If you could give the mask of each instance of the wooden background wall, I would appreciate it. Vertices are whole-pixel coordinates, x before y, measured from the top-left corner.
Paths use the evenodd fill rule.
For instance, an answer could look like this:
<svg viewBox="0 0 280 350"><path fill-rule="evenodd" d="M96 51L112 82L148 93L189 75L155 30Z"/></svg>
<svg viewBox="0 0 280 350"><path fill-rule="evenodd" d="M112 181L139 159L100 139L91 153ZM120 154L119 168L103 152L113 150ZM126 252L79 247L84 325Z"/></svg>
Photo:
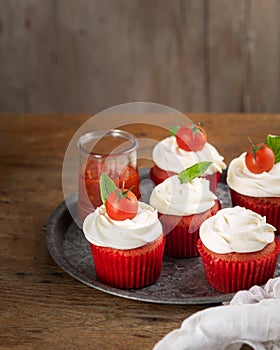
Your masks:
<svg viewBox="0 0 280 350"><path fill-rule="evenodd" d="M0 112L34 112L49 113L54 112L93 113L120 103L136 101L147 101L165 104L183 111L198 112L280 112L280 0L0 0Z"/></svg>

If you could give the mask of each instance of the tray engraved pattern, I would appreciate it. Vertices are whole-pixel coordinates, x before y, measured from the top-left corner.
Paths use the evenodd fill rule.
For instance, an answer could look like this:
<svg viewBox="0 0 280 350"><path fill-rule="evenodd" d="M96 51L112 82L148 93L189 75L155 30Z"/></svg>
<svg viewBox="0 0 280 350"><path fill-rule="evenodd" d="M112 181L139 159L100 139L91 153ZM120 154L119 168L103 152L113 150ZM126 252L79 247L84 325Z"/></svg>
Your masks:
<svg viewBox="0 0 280 350"><path fill-rule="evenodd" d="M200 258L176 259L164 255L162 270L160 277L156 283L147 287L135 290L123 290L110 287L99 282L95 274L93 261L89 245L82 232L71 216L65 202L62 202L53 213L48 223L46 231L46 241L47 247L52 257L57 264L71 276L81 282L91 287L116 296L146 302L165 304L179 304L183 305L198 304L213 304L227 301L231 299L234 294L222 294L216 291L209 286L206 280L202 263ZM141 179L141 186L142 200L147 201L151 192L153 185L149 179L148 173L148 169L141 169L140 173ZM231 206L229 191L222 177L222 182L218 184L217 195L221 202L223 207ZM68 201L68 206L77 207L77 194L73 194ZM275 276L280 276L280 257L278 260Z"/></svg>

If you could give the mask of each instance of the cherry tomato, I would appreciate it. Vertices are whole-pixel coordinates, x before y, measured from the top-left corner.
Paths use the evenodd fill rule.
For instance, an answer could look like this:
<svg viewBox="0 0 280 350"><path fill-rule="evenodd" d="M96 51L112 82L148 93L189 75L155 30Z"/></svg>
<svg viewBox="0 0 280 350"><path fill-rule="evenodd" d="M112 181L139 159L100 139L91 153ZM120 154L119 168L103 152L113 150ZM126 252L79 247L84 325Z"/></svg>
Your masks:
<svg viewBox="0 0 280 350"><path fill-rule="evenodd" d="M136 216L138 208L138 203L137 198L134 193L129 190L116 190L111 192L107 199L105 204L107 213L111 219L115 220L120 221L127 219L132 219Z"/></svg>
<svg viewBox="0 0 280 350"><path fill-rule="evenodd" d="M261 173L265 171L269 171L273 166L275 162L275 157L274 153L271 148L264 144L265 143L260 143L255 145L253 143L252 146L247 151L245 158L245 163L248 169L253 173L257 174Z"/></svg>
<svg viewBox="0 0 280 350"><path fill-rule="evenodd" d="M188 125L180 127L177 132L176 135L176 140L179 147L187 151L192 151L194 152L202 150L205 145L207 141L207 135L205 130L199 125L192 124L188 124Z"/></svg>

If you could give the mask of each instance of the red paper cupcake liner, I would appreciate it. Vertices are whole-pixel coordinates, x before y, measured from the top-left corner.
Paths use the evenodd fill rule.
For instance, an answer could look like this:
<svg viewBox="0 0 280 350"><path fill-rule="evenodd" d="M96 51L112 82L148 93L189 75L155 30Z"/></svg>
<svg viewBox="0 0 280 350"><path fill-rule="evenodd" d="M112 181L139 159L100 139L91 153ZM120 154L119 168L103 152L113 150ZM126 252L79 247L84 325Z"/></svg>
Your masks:
<svg viewBox="0 0 280 350"><path fill-rule="evenodd" d="M210 184L210 190L214 193L216 193L217 188L219 180L220 180L221 174L222 173L217 172L215 173L214 174L205 176L205 179L209 180Z"/></svg>
<svg viewBox="0 0 280 350"><path fill-rule="evenodd" d="M165 254L173 257L180 258L195 257L199 255L196 246L197 241L199 236L198 229L193 232L189 232L189 228L179 223L176 227L172 229L166 237ZM168 222L162 223L164 230L169 231L171 228Z"/></svg>
<svg viewBox="0 0 280 350"><path fill-rule="evenodd" d="M244 207L253 211L261 215L266 217L266 222L272 225L277 229L276 234L280 235L280 197L256 197L246 196L238 193L230 188L230 192L233 206L240 205L238 206Z"/></svg>
<svg viewBox="0 0 280 350"><path fill-rule="evenodd" d="M199 237L199 228L203 221L212 216L221 208L220 202L215 200L215 205L210 209L202 213L183 217L179 219L176 215L159 214L159 218L161 222L163 227L163 231L166 235L165 254L173 257L180 258L184 258L195 257L199 255L197 248L197 241Z"/></svg>
<svg viewBox="0 0 280 350"><path fill-rule="evenodd" d="M150 170L150 177L153 182L157 185L161 183L169 177L170 177L177 174L177 173L160 169L158 166L154 165ZM221 174L219 172L213 173L215 174L205 176L204 178L210 181L210 190L214 193L216 193L217 186L220 179Z"/></svg>
<svg viewBox="0 0 280 350"><path fill-rule="evenodd" d="M273 277L276 267L278 256L280 249L280 244L277 238L275 238L276 245L274 250L273 250L266 255L257 255L258 257L254 259L252 258L247 260L245 259L241 260L233 259L231 261L231 254L221 254L222 258L217 258L217 254L211 252L205 248L200 239L198 241L198 250L201 256L204 267L206 277L209 284L211 286L216 290L222 293L233 293L242 290L248 289L254 285L261 285L266 283L269 279ZM244 258L244 254L240 254L240 259Z"/></svg>
<svg viewBox="0 0 280 350"><path fill-rule="evenodd" d="M125 289L137 289L154 283L159 278L162 267L162 263L165 241L164 237L160 236L157 240L143 247L129 250L119 250L111 248L100 247L92 244L90 244L97 278L103 283L116 288Z"/></svg>
<svg viewBox="0 0 280 350"><path fill-rule="evenodd" d="M157 185L161 183L169 177L174 176L172 175L177 175L177 173L170 171L166 171L160 168L156 165L154 165L150 170L150 177L152 181L153 181L155 185Z"/></svg>

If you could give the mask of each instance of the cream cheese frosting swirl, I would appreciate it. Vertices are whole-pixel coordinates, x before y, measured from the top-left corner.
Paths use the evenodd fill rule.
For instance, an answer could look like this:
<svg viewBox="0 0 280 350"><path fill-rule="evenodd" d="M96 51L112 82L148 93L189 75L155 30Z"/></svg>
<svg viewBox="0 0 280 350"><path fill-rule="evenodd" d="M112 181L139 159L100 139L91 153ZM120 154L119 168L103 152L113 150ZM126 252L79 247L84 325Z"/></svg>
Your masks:
<svg viewBox="0 0 280 350"><path fill-rule="evenodd" d="M217 172L222 172L222 170L226 168L226 164L223 161L224 158L220 155L214 146L208 143L206 143L203 149L196 152L186 151L178 147L175 136L171 136L162 140L155 145L152 155L154 163L160 168L166 171L171 171L177 173L179 173L185 169L199 162L204 161L211 161L212 163L209 167L205 173L205 175L211 175Z"/></svg>
<svg viewBox="0 0 280 350"><path fill-rule="evenodd" d="M261 173L259 174L255 174L249 171L245 163L245 159L246 151L239 156L239 157L232 160L229 166L228 171L227 180L228 186L237 192L244 195L255 197L280 197L280 163L275 163L270 171Z"/></svg>
<svg viewBox="0 0 280 350"><path fill-rule="evenodd" d="M209 181L203 178L194 178L191 182L182 184L177 175L168 178L153 189L150 199L150 204L161 213L164 214L181 216L190 215L201 213L213 207L217 198L209 189Z"/></svg>
<svg viewBox="0 0 280 350"><path fill-rule="evenodd" d="M107 213L104 205L100 206L92 213L87 216L84 222L83 227L84 234L87 240L91 243L98 246L126 250L140 247L157 239L162 233L162 226L158 219L158 215L157 211L149 205L143 202L138 202L138 211L136 215L133 219L128 219L120 221L112 220Z"/></svg>
<svg viewBox="0 0 280 350"><path fill-rule="evenodd" d="M266 218L248 209L238 206L235 207L222 209L213 216L203 222L200 228L200 237L203 244L210 250L219 254L223 254L235 252L240 253L246 253L255 252L263 249L268 244L274 241L275 233L276 229L271 225L266 223Z"/></svg>

